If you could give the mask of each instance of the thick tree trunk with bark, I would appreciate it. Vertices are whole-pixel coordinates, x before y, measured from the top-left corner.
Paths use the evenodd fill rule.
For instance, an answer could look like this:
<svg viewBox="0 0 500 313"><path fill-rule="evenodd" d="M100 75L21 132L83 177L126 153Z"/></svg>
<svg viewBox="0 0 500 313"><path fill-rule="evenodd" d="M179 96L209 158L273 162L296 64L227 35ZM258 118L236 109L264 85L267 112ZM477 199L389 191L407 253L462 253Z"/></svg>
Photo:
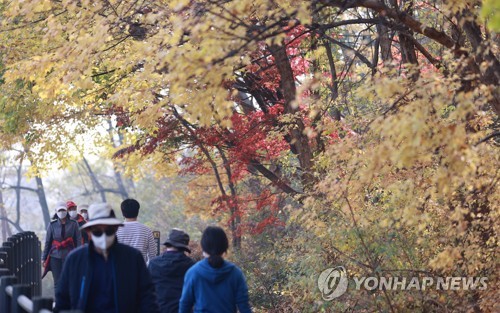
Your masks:
<svg viewBox="0 0 500 313"><path fill-rule="evenodd" d="M392 57L392 53L391 49L392 45L392 39L388 27L384 25L381 23L377 23L376 27L378 36L378 42L380 49L380 56L383 62L391 61L393 59Z"/></svg>
<svg viewBox="0 0 500 313"><path fill-rule="evenodd" d="M284 97L284 112L294 116L293 122L291 124L291 129L289 133L290 137L290 145L292 146L292 150L296 152L301 167L303 171L302 180L305 189L313 183L313 178L311 171L313 164L313 155L309 143L309 139L305 133L305 126L301 118L295 114L299 113L298 104L296 101L296 90L295 81L291 65L287 55L285 45L274 45L269 48L274 57L276 66L280 75L280 88Z"/></svg>

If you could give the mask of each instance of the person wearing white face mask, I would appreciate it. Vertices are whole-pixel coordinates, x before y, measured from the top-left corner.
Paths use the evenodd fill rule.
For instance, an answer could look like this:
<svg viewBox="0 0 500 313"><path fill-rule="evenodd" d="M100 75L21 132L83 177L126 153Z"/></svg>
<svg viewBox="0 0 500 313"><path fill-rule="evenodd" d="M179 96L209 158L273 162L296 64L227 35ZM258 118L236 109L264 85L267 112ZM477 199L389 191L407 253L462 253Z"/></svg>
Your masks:
<svg viewBox="0 0 500 313"><path fill-rule="evenodd" d="M77 222L80 228L86 223L86 219L80 214L77 211L77 204L73 201L70 200L66 202L66 205L69 217ZM86 232L82 230L82 244L84 244L88 243L88 236Z"/></svg>
<svg viewBox="0 0 500 313"><path fill-rule="evenodd" d="M124 244L119 243L116 239L116 234L118 227L123 226L123 222L116 218L113 210L109 204L105 203L91 204L88 209L89 217L88 222L80 228L86 231L90 239L89 244L83 246L71 253L66 260L56 292L54 312L58 312L66 310L79 310L85 312L114 312L126 313L146 312L159 313L154 286L141 253L136 249Z"/></svg>
<svg viewBox="0 0 500 313"><path fill-rule="evenodd" d="M82 241L81 234L78 223L68 217L67 213L66 202L58 202L55 208L54 220L50 224L47 229L46 239L42 256L42 260L44 265L44 270L42 278L46 275L48 271L52 271L52 275L54 280L54 288L56 289L63 266L64 261L71 250L81 245Z"/></svg>
<svg viewBox="0 0 500 313"><path fill-rule="evenodd" d="M88 208L89 206L85 204L81 205L78 206L78 207L80 215L81 215L86 222L88 219Z"/></svg>

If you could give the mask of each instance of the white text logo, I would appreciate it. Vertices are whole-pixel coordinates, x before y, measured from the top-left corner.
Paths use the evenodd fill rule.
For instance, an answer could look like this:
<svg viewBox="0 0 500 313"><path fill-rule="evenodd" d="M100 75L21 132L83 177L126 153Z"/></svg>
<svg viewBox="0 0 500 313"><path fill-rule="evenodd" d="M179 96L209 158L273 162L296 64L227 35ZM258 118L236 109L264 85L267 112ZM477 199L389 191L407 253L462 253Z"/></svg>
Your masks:
<svg viewBox="0 0 500 313"><path fill-rule="evenodd" d="M318 287L322 294L322 298L327 301L330 301L340 296L346 292L348 284L347 273L344 267L339 266L334 268L329 268L325 270L319 275L318 280Z"/></svg>

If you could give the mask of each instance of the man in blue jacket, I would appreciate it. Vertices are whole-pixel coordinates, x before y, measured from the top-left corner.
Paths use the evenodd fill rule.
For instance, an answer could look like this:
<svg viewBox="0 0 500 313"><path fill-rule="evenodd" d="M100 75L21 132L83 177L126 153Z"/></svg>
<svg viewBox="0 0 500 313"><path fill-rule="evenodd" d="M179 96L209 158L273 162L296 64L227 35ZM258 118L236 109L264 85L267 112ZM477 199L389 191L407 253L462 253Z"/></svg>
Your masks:
<svg viewBox="0 0 500 313"><path fill-rule="evenodd" d="M118 243L116 239L116 231L122 223L115 215L109 204L101 203L89 206L89 221L80 228L87 230L90 239L89 245L83 246L73 251L67 258L56 291L56 300L54 312L59 312L65 310L78 310L95 313L130 313L145 312L158 313L159 311L153 283L141 253L132 247Z"/></svg>

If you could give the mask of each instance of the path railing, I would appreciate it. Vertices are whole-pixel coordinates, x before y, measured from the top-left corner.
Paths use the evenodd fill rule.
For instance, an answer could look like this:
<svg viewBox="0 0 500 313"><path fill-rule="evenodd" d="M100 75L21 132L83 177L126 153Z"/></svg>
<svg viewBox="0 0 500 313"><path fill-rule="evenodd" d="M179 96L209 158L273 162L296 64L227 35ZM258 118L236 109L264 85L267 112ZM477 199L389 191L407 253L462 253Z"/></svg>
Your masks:
<svg viewBox="0 0 500 313"><path fill-rule="evenodd" d="M36 313L50 313L52 308L53 302L52 298L41 297L41 246L37 236L31 231L19 233L10 237L4 242L0 248L0 312L5 313L19 313L23 312Z"/></svg>

